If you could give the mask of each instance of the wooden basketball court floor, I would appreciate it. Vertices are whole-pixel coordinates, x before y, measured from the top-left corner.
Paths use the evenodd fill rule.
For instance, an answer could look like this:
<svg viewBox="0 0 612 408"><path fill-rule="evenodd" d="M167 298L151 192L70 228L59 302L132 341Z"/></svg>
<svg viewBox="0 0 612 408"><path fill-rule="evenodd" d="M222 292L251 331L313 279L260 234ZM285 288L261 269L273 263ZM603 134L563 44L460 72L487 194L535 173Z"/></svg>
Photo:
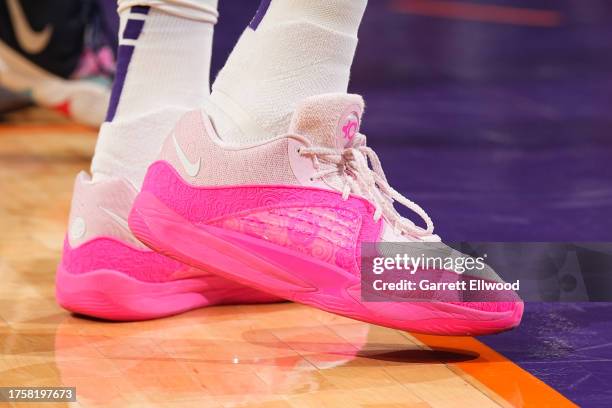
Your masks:
<svg viewBox="0 0 612 408"><path fill-rule="evenodd" d="M202 309L166 319L132 323L110 323L75 316L57 306L54 299L54 272L60 256L74 177L78 171L88 168L95 143L95 131L27 111L12 118L12 122L29 124L0 124L0 316L0 386L76 386L78 402L69 404L13 404L17 407L33 406L254 407L476 407L480 408L501 406L554 407L575 406L559 393L474 338L454 338L417 335L364 324L293 303L256 306L231 306Z"/></svg>

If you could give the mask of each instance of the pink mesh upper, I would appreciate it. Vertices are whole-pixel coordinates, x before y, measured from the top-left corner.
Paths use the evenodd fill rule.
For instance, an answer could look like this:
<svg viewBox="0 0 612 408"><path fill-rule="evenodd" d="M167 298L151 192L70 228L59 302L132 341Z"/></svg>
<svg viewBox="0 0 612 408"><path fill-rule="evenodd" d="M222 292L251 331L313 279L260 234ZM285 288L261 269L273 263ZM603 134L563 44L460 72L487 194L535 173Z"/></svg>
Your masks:
<svg viewBox="0 0 612 408"><path fill-rule="evenodd" d="M246 185L219 187L195 187L186 183L168 163L159 160L150 167L142 189L153 194L170 208L194 224L209 224L243 232L316 257L354 272L358 271L358 262L360 242L378 242L383 222L373 222L374 207L366 200L352 195L345 202L338 192L316 188L270 185L266 186Z"/></svg>
<svg viewBox="0 0 612 408"><path fill-rule="evenodd" d="M270 208L249 212L236 216L228 217L213 223L214 225L266 240L281 246L290 248L323 261L348 269L354 268L354 264L350 261L355 253L361 221L360 215L352 210L334 207L292 207Z"/></svg>

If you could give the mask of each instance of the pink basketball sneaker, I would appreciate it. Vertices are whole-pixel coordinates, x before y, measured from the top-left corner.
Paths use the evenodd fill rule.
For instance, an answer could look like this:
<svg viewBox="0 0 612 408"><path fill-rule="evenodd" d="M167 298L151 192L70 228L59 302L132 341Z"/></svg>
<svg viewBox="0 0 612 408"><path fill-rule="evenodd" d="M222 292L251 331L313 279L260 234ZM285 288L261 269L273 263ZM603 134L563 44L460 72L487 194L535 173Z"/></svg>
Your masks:
<svg viewBox="0 0 612 408"><path fill-rule="evenodd" d="M361 300L360 261L361 242L437 241L431 220L420 207L402 196L388 185L377 156L365 143L365 137L358 132L364 102L358 95L330 94L308 98L296 111L287 134L262 143L246 146L227 145L219 138L209 117L200 110L185 115L165 142L159 160L151 165L129 217L130 228L138 238L157 251L191 265L278 296L352 318L394 328L427 333L456 335L493 333L518 326L523 310L523 302L365 302ZM392 201L398 201L421 216L426 226L422 229L397 213Z"/></svg>
<svg viewBox="0 0 612 408"><path fill-rule="evenodd" d="M141 320L166 316L209 305L236 303L254 303L278 301L275 297L232 282L213 274L196 269L154 252L142 245L131 233L128 226L127 217L137 192L129 183L121 179L112 179L94 182L83 171L76 178L68 231L64 244L63 255L56 274L56 297L59 304L65 308L76 313L112 320Z"/></svg>

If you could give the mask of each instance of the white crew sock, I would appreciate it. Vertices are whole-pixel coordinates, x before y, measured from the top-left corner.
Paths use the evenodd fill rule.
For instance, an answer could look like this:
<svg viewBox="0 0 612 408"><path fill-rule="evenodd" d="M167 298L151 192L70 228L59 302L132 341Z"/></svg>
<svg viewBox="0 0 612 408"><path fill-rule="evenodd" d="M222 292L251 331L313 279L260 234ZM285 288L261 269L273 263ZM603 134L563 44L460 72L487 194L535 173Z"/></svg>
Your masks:
<svg viewBox="0 0 612 408"><path fill-rule="evenodd" d="M347 91L351 67L357 43L357 31L367 4L367 0L268 0L263 0L257 15L242 35L213 85L213 90L207 108L222 139L232 143L246 143L266 139L286 132L296 103L307 97L323 93Z"/></svg>
<svg viewBox="0 0 612 408"><path fill-rule="evenodd" d="M181 115L186 111L201 106L209 95L209 82L213 27L217 19L217 0L119 0L120 21L117 72L106 122L101 127L91 169L94 180L110 177L123 177L130 181L136 188L140 188L147 168L155 158L165 138Z"/></svg>

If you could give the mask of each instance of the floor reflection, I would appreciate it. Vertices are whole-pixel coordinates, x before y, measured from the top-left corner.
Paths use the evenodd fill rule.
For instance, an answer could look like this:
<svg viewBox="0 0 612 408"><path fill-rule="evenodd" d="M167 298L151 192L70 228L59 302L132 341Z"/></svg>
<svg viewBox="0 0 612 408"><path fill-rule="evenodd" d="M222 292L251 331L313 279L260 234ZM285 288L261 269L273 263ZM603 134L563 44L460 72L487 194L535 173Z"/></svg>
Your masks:
<svg viewBox="0 0 612 408"><path fill-rule="evenodd" d="M410 365L438 364L475 359L475 354L457 350L422 350L408 337L394 331L331 315L294 304L282 304L257 307L225 307L206 309L171 318L137 323L110 323L69 315L59 324L55 336L55 362L62 384L77 387L79 402L94 405L192 400L238 404L273 399L282 394L295 394L344 389L356 389L396 384L395 380L384 370Z"/></svg>

